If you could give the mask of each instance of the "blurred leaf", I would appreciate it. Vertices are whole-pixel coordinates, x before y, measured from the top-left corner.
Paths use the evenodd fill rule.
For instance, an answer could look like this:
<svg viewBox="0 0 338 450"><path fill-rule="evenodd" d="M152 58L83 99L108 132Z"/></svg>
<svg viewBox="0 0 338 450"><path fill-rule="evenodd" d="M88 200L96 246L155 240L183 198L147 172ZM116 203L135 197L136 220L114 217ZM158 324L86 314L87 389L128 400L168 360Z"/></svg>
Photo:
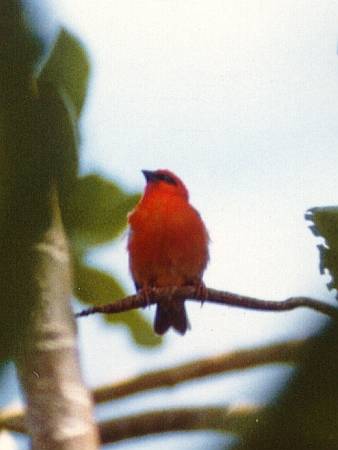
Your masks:
<svg viewBox="0 0 338 450"><path fill-rule="evenodd" d="M155 334L152 326L144 316L137 310L133 310L126 313L106 315L105 320L109 323L121 323L127 325L128 328L135 342L140 345L148 347L152 347L160 345L162 341L160 337Z"/></svg>
<svg viewBox="0 0 338 450"><path fill-rule="evenodd" d="M79 115L83 106L86 95L89 72L89 63L87 55L81 44L77 39L64 29L62 29L47 62L44 67L38 81L40 85L47 82L62 88L68 95L71 100L77 115Z"/></svg>
<svg viewBox="0 0 338 450"><path fill-rule="evenodd" d="M123 230L127 222L127 213L134 207L140 196L136 194L129 194L120 189L116 184L98 175L92 174L79 179L64 214L64 222L71 235L77 243L84 247L92 246L104 243L113 239Z"/></svg>
<svg viewBox="0 0 338 450"><path fill-rule="evenodd" d="M0 76L6 75L7 79L10 78L17 79L36 72L48 53L54 41L58 31L58 26L50 6L42 2L30 0L2 0L0 3Z"/></svg>
<svg viewBox="0 0 338 450"><path fill-rule="evenodd" d="M315 235L319 235L324 237L328 244L338 247L338 206L330 206L328 207L317 207L309 209L306 213L306 219L312 221L314 225L314 229L312 229Z"/></svg>
<svg viewBox="0 0 338 450"><path fill-rule="evenodd" d="M310 228L314 235L323 237L326 243L318 245L320 256L320 263L319 265L320 273L323 274L326 268L329 271L332 277L332 281L327 285L329 289L338 289L338 206L333 206L331 207L317 207L308 210L305 216L308 221L309 219L313 223Z"/></svg>
<svg viewBox="0 0 338 450"><path fill-rule="evenodd" d="M48 168L45 172L46 176L52 176L58 180L61 203L63 204L66 198L75 186L77 178L78 156L77 127L72 108L69 104L69 98L64 92L61 87L47 83L40 86L39 93L40 112L39 121L40 134L43 130L44 140L44 146L43 151L53 153L48 155L48 163L53 166Z"/></svg>
<svg viewBox="0 0 338 450"><path fill-rule="evenodd" d="M74 293L76 297L86 304L91 304L100 305L110 303L117 299L123 298L126 295L124 290L117 280L116 280L110 275L99 270L80 263L75 263L75 291Z"/></svg>
<svg viewBox="0 0 338 450"><path fill-rule="evenodd" d="M0 4L0 139L1 143L0 166L1 201L0 206L0 307L1 311L0 324L0 358L10 358L21 346L21 339L25 332L34 299L31 293L32 268L33 264L31 254L32 238L38 236L47 220L38 207L46 201L45 189L50 173L49 168L53 166L51 159L47 162L51 149L46 147L45 135L41 126L41 116L47 123L49 118L40 99L36 94L34 79L54 42L58 29L53 17L43 2L23 0L2 0Z"/></svg>
<svg viewBox="0 0 338 450"><path fill-rule="evenodd" d="M45 227L49 219L41 215L41 211L45 210L49 201L49 196L51 180L58 180L60 188L61 200L70 191L76 180L77 154L77 142L73 120L62 92L57 91L55 86L46 85L39 92L37 97L33 96L22 105L20 111L10 111L4 122L6 126L6 148L3 156L8 165L1 164L1 178L7 182L3 189L8 189L8 197L3 207L15 211L15 217L9 221L10 232L17 225L16 240L20 239L27 240L34 234L38 237L40 230L36 226ZM2 172L5 166L7 171Z"/></svg>
<svg viewBox="0 0 338 450"><path fill-rule="evenodd" d="M21 102L14 102L3 114L4 147L1 153L2 163L0 168L2 188L0 223L0 302L1 306L0 329L0 356L9 357L16 350L20 350L20 344L35 300L34 287L35 261L32 255L33 243L39 242L40 237L48 228L51 219L50 198L51 184L54 179L59 178L62 195L68 189L71 182L75 177L75 172L70 161L76 159L76 142L72 120L63 95L53 87L45 85L37 96L26 94Z"/></svg>
<svg viewBox="0 0 338 450"><path fill-rule="evenodd" d="M125 297L125 292L118 282L110 275L101 271L79 263L75 265L75 291L74 295L80 300L85 303L98 305L112 303L115 299L119 299ZM159 345L161 341L154 333L151 326L139 311L134 310L126 313L105 315L105 320L110 323L121 323L127 326L134 339L139 345L146 346L152 346Z"/></svg>

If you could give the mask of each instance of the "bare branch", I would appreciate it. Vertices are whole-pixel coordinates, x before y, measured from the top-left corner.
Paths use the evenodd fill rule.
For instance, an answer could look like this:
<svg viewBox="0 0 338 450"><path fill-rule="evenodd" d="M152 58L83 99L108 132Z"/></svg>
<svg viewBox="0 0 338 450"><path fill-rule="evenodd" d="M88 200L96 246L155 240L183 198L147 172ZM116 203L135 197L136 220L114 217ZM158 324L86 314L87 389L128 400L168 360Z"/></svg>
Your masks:
<svg viewBox="0 0 338 450"><path fill-rule="evenodd" d="M210 406L210 407L185 408L161 410L142 414L104 421L98 424L101 440L103 444L116 442L122 440L153 434L168 432L200 430L211 430L223 432L241 433L255 425L262 410L263 409L255 406L245 406L234 408L226 408Z"/></svg>
<svg viewBox="0 0 338 450"><path fill-rule="evenodd" d="M25 425L25 411L20 407L12 408L14 407L8 407L10 408L5 408L0 411L0 430L6 429L9 431L21 433L26 433L27 431Z"/></svg>
<svg viewBox="0 0 338 450"><path fill-rule="evenodd" d="M247 369L259 365L278 363L293 363L299 359L304 343L301 339L289 342L255 348L236 351L202 359L173 367L146 373L140 375L121 382L97 388L92 392L96 403L101 403L147 390L173 386L182 382L194 379L201 378L226 372L237 370Z"/></svg>
<svg viewBox="0 0 338 450"><path fill-rule="evenodd" d="M185 287L155 288L148 289L146 297L142 292L117 300L110 304L91 307L76 314L76 318L98 313L108 314L125 312L130 310L147 306L151 304L156 304L169 299L177 301L184 301L189 300L206 302L223 305L256 310L280 312L292 310L301 307L306 307L331 317L338 320L338 308L327 303L307 297L292 297L282 301L266 300L262 300L229 292L208 288L204 288L202 297L198 289L192 286L183 286Z"/></svg>
<svg viewBox="0 0 338 450"><path fill-rule="evenodd" d="M98 422L98 428L102 444L112 443L126 439L134 438L147 435L168 432L188 431L199 430L212 430L220 432L243 433L250 427L254 426L258 421L263 408L250 405L244 405L235 407L217 407L213 406L189 408L168 409L159 411L155 411ZM22 417L15 425L13 416L11 421L7 421L8 425L8 430L22 433L26 432L24 423Z"/></svg>

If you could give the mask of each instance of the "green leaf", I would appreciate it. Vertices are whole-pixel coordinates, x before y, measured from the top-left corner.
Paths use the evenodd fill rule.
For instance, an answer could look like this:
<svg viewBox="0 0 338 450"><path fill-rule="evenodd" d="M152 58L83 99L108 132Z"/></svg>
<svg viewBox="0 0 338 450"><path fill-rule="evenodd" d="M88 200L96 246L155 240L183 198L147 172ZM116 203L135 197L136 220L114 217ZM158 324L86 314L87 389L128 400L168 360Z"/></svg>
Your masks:
<svg viewBox="0 0 338 450"><path fill-rule="evenodd" d="M101 305L110 303L117 299L123 298L126 295L124 290L118 281L110 275L104 272L81 263L75 263L75 289L74 294L78 299L87 304Z"/></svg>
<svg viewBox="0 0 338 450"><path fill-rule="evenodd" d="M1 0L0 19L0 76L6 75L6 82L11 78L18 83L21 77L26 77L26 75L36 73L52 46L59 28L54 18L54 14L46 3L32 0Z"/></svg>
<svg viewBox="0 0 338 450"><path fill-rule="evenodd" d="M77 124L67 95L61 88L47 83L40 86L39 93L39 100L40 110L38 118L37 116L39 132L43 137L43 150L48 156L47 162L49 165L44 172L47 176L53 176L58 182L61 204L61 206L76 184L77 179L78 157L78 145ZM38 167L39 172L42 167Z"/></svg>
<svg viewBox="0 0 338 450"><path fill-rule="evenodd" d="M320 273L323 274L326 268L329 271L332 277L332 281L327 285L329 289L338 289L338 206L332 206L330 207L317 207L308 210L305 216L306 219L313 223L309 227L315 236L320 236L324 238L325 242L326 243L318 245L318 247L320 254L320 263L319 265Z"/></svg>
<svg viewBox="0 0 338 450"><path fill-rule="evenodd" d="M83 106L86 96L89 73L89 60L83 47L77 39L63 28L59 35L55 45L40 75L38 82L41 84L48 82L60 87L67 93L73 104L75 112L79 116Z"/></svg>
<svg viewBox="0 0 338 450"><path fill-rule="evenodd" d="M64 222L75 243L86 249L88 247L108 242L118 236L120 232L124 229L127 223L127 214L134 206L139 199L139 195L126 193L114 183L98 175L92 174L79 179L64 214Z"/></svg>
<svg viewBox="0 0 338 450"><path fill-rule="evenodd" d="M8 358L21 349L21 340L25 334L34 299L31 293L32 268L34 264L31 255L31 247L33 240L42 230L46 214L40 214L39 205L46 200L46 181L50 180L50 169L53 165L52 158L48 158L50 149L46 149L44 131L39 119L44 118L44 124L50 120L43 113L44 106L37 95L35 77L53 45L58 31L58 27L45 2L30 0L1 0L0 7L0 139L1 145L0 184L1 193L0 204L0 247L0 280L0 359Z"/></svg>
<svg viewBox="0 0 338 450"><path fill-rule="evenodd" d="M115 324L121 323L127 325L128 328L135 342L140 345L147 347L152 347L160 345L162 341L162 339L154 333L152 325L148 322L140 312L136 310L132 310L127 313L115 314L106 315L105 320L109 323Z"/></svg>
<svg viewBox="0 0 338 450"><path fill-rule="evenodd" d="M78 262L75 266L75 288L74 295L81 301L87 304L92 304L99 305L112 303L115 299L119 299L125 297L125 292L116 279L110 275L101 271ZM108 323L115 324L123 324L128 327L130 333L137 344L144 346L155 346L160 344L161 339L155 335L150 324L142 315L139 311L133 310L126 313L105 315L105 319Z"/></svg>

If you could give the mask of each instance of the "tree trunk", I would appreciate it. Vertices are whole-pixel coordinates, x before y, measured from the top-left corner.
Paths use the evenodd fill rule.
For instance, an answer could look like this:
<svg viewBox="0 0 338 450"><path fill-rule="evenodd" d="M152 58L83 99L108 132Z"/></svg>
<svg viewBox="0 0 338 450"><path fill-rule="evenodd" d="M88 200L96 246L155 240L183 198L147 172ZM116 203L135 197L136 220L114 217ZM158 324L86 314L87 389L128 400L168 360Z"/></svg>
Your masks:
<svg viewBox="0 0 338 450"><path fill-rule="evenodd" d="M32 449L37 450L92 450L97 448L98 440L91 413L92 409L90 397L81 380L76 342L76 328L70 304L71 291L71 277L70 254L60 215L57 192L54 186L50 200L51 219L49 226L32 245L27 255L31 262L31 292L34 296L33 301L33 309L30 315L19 363L20 378L27 398L27 427L32 440Z"/></svg>

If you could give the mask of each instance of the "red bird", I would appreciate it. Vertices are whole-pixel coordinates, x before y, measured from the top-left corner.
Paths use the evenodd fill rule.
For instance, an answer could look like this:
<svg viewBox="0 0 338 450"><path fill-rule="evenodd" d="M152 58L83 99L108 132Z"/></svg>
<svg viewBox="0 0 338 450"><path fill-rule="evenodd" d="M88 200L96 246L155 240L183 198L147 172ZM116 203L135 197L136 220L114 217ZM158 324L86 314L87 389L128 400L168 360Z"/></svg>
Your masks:
<svg viewBox="0 0 338 450"><path fill-rule="evenodd" d="M128 216L130 228L128 243L129 261L130 270L137 290L143 290L146 294L147 288L192 285L199 287L203 286L202 277L209 259L208 247L209 237L205 226L198 212L190 205L188 192L183 182L174 174L168 170L158 170L154 171L142 170L147 182L144 194L137 206ZM187 331L188 323L184 303L171 300L157 305L154 327L156 333L163 334L171 327L183 335Z"/></svg>

